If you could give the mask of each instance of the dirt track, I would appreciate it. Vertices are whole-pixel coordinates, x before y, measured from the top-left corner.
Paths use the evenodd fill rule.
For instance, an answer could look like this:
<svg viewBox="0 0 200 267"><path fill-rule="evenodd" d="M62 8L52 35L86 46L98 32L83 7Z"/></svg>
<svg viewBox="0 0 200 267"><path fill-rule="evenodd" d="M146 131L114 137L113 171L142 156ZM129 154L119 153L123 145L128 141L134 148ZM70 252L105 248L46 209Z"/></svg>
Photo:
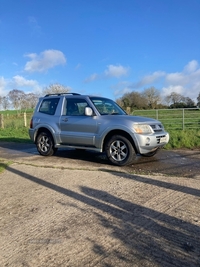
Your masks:
<svg viewBox="0 0 200 267"><path fill-rule="evenodd" d="M9 266L14 267L22 266L33 267L68 266L72 267L93 266L105 267L128 266L200 266L200 178L199 173L192 178L161 175L142 175L130 174L129 170L101 164L92 165L88 162L81 166L81 161L74 159L67 162L64 169L59 163L56 167L55 158L50 159L42 166L41 156L33 155L29 157L17 158L0 177L1 187L0 201L1 205L0 218L0 266Z"/></svg>

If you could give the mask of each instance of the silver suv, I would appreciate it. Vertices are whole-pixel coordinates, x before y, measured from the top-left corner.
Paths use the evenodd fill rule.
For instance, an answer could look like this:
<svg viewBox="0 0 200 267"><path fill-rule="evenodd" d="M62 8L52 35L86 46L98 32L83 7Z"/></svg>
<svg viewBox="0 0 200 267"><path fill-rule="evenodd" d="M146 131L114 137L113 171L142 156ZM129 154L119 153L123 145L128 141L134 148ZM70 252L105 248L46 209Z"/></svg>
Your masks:
<svg viewBox="0 0 200 267"><path fill-rule="evenodd" d="M29 134L31 139L36 145L38 152L44 156L50 156L54 154L59 147L89 150L100 152L105 152L110 162L115 165L122 166L132 164L137 154L150 157L155 155L159 149L168 143L169 139L169 135L164 129L163 125L158 121L153 119L137 116L130 116L112 100L107 98L95 96L81 95L76 93L50 94L40 98L33 115L30 124Z"/></svg>

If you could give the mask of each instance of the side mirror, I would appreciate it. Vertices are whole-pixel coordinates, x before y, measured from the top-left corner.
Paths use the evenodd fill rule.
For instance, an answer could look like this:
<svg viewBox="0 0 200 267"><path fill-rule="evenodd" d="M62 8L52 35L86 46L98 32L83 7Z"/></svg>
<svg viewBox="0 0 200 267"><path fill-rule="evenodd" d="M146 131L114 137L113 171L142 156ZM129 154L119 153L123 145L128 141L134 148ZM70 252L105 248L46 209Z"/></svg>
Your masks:
<svg viewBox="0 0 200 267"><path fill-rule="evenodd" d="M88 107L85 107L85 115L88 116L92 116L93 115L93 111L92 108Z"/></svg>

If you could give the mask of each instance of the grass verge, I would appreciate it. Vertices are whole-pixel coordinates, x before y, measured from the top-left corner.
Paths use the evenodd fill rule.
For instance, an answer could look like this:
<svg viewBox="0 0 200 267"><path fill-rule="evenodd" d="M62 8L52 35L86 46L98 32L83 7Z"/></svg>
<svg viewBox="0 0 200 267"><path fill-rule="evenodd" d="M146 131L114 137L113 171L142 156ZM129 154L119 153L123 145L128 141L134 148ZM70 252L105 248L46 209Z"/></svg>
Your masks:
<svg viewBox="0 0 200 267"><path fill-rule="evenodd" d="M169 131L170 138L169 143L164 147L167 149L199 149L200 147L200 130L194 129L190 130L173 130Z"/></svg>
<svg viewBox="0 0 200 267"><path fill-rule="evenodd" d="M8 166L12 164L12 162L5 162L5 161L0 159L0 173L2 173Z"/></svg>
<svg viewBox="0 0 200 267"><path fill-rule="evenodd" d="M22 128L10 128L0 129L0 142L2 141L6 142L10 142L27 143L32 143L32 141L30 139L28 132L28 128L24 127L20 127Z"/></svg>

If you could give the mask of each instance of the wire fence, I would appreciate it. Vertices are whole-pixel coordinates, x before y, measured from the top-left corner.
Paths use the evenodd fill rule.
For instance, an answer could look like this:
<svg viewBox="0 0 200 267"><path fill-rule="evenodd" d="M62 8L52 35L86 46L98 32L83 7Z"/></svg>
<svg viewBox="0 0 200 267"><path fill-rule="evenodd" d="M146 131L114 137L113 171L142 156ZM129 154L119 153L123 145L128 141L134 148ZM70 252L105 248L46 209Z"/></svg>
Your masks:
<svg viewBox="0 0 200 267"><path fill-rule="evenodd" d="M185 108L183 109L167 109L145 110L134 110L132 113L128 112L129 114L137 116L141 116L156 119L162 122L166 129L180 130L193 129L200 129L200 109L194 108ZM23 127L29 127L30 121L33 114L33 113L11 113L0 112L0 128L4 129L5 128L15 128L15 129Z"/></svg>
<svg viewBox="0 0 200 267"><path fill-rule="evenodd" d="M194 108L186 108L182 109L166 109L146 110L134 110L131 115L142 116L156 119L162 122L166 129L178 130L195 129L200 129L200 109Z"/></svg>
<svg viewBox="0 0 200 267"><path fill-rule="evenodd" d="M0 113L0 127L1 129L8 128L12 128L17 129L23 127L29 127L30 121L33 114L34 113L17 113L13 114L7 113L3 112L5 113Z"/></svg>

